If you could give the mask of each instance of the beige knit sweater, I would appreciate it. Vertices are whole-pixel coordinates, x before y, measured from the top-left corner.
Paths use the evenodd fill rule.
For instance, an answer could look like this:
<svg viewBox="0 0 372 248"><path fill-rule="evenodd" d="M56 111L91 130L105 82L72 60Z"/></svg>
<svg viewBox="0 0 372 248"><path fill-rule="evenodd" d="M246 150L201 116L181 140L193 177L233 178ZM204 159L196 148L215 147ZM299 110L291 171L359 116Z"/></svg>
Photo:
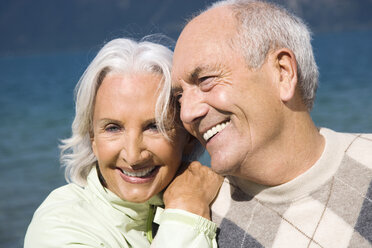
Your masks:
<svg viewBox="0 0 372 248"><path fill-rule="evenodd" d="M372 134L354 134L338 133L328 129L322 128L320 132L325 138L326 142L325 149L320 159L306 172L288 183L274 187L266 187L230 177L226 178L217 199L212 208L212 217L219 227L219 231L217 239L220 248L247 247L278 247L282 248L323 247L329 248L358 247L372 247Z"/></svg>

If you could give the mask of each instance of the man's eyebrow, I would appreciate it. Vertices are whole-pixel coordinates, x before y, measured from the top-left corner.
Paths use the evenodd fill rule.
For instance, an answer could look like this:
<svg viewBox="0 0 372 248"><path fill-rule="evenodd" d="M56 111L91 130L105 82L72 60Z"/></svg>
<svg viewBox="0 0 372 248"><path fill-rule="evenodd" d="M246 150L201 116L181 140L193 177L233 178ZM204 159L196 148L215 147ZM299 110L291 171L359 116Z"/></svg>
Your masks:
<svg viewBox="0 0 372 248"><path fill-rule="evenodd" d="M188 76L187 78L188 82L197 82L198 79L200 74L204 69L203 67L199 66L197 66Z"/></svg>
<svg viewBox="0 0 372 248"><path fill-rule="evenodd" d="M202 73L207 71L217 71L218 69L218 67L217 66L205 65L200 65L202 66L197 66L188 74L187 78L188 82L193 83L197 82L197 81Z"/></svg>
<svg viewBox="0 0 372 248"><path fill-rule="evenodd" d="M217 66L205 65L200 65L202 66L197 66L189 73L187 73L184 79L178 79L186 83L191 84L196 84L198 81L200 77L200 75L206 72L212 71L215 72L220 71L219 67L216 65ZM182 92L182 87L179 85L172 85L172 94L176 94L177 93Z"/></svg>

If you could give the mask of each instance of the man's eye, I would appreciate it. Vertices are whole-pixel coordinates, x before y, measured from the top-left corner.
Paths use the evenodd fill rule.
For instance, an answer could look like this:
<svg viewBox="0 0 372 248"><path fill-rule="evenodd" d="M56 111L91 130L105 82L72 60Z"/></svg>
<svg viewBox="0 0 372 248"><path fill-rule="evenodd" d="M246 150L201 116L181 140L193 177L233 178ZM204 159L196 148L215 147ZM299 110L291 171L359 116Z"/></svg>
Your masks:
<svg viewBox="0 0 372 248"><path fill-rule="evenodd" d="M200 77L199 79L199 83L201 83L213 78L212 76L203 76L205 77Z"/></svg>
<svg viewBox="0 0 372 248"><path fill-rule="evenodd" d="M110 124L106 126L105 129L106 132L118 132L122 129L117 125L113 124Z"/></svg>
<svg viewBox="0 0 372 248"><path fill-rule="evenodd" d="M213 76L204 76L206 77L202 77L198 79L199 83L199 86L202 91L207 91L211 90L214 86L215 84L215 80L213 80L217 77Z"/></svg>
<svg viewBox="0 0 372 248"><path fill-rule="evenodd" d="M174 97L176 101L180 103L181 101L182 96L182 92L181 92L174 94Z"/></svg>

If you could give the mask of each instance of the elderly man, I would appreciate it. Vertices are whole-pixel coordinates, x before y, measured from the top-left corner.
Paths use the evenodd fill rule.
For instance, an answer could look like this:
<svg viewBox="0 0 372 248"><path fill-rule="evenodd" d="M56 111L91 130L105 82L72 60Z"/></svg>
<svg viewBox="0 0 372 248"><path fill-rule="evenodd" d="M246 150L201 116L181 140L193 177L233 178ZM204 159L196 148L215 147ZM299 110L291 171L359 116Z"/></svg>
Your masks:
<svg viewBox="0 0 372 248"><path fill-rule="evenodd" d="M211 156L211 167L216 173L227 176L212 207L212 220L219 226L218 243L220 247L372 247L372 135L339 133L325 128L318 129L312 120L309 113L313 105L318 82L318 73L312 50L309 31L302 21L285 10L272 4L256 1L221 1L190 21L181 33L175 49L172 75L174 83L174 94L179 100L181 107L181 119L188 131L200 140ZM171 206L197 213L194 209L183 207L179 198L178 203Z"/></svg>

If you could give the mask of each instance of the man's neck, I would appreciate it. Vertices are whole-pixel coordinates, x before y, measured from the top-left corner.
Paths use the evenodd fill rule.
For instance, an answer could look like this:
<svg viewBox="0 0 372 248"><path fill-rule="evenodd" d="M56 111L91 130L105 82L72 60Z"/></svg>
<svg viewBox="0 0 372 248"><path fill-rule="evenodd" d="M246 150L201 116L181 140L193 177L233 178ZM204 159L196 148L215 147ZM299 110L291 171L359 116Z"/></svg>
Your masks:
<svg viewBox="0 0 372 248"><path fill-rule="evenodd" d="M246 161L247 166L241 166L239 171L233 174L239 177L262 185L273 186L279 185L287 182L302 174L314 165L323 152L325 143L324 139L311 119L310 115L306 112L297 112L289 120L286 127L280 135L272 144L261 151L249 161ZM253 174L249 164L260 165L258 169Z"/></svg>

